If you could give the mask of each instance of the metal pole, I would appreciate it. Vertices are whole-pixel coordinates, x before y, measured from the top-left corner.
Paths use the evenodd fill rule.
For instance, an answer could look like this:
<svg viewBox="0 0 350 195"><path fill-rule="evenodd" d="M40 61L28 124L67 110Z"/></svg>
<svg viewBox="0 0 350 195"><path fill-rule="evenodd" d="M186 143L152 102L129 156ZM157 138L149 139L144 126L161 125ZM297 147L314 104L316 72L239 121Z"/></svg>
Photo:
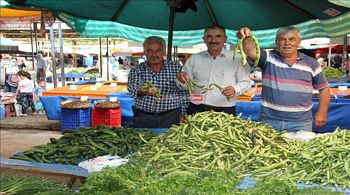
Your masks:
<svg viewBox="0 0 350 195"><path fill-rule="evenodd" d="M173 36L174 24L175 12L175 8L174 6L170 6L170 12L169 23L168 40L168 45L167 56L167 60L171 60L172 48L172 42Z"/></svg>
<svg viewBox="0 0 350 195"><path fill-rule="evenodd" d="M61 21L58 21L58 33L59 37L60 51L61 68L61 76L62 86L65 86L65 81L64 64L64 58L63 47L62 30L61 25Z"/></svg>
<svg viewBox="0 0 350 195"><path fill-rule="evenodd" d="M33 43L33 35L32 28L32 24L30 24L30 31L31 41L31 45L32 59L32 67L34 71L34 58Z"/></svg>
<svg viewBox="0 0 350 195"><path fill-rule="evenodd" d="M347 52L347 48L348 44L347 35L344 35L343 40L344 45L343 43L342 61L342 68L343 66L345 71L346 68L346 66L347 54L348 56Z"/></svg>
<svg viewBox="0 0 350 195"><path fill-rule="evenodd" d="M106 54L107 58L107 81L109 81L109 45L108 36L106 40L107 40L107 50Z"/></svg>
<svg viewBox="0 0 350 195"><path fill-rule="evenodd" d="M57 82L56 67L55 50L54 33L53 24L50 28L50 34L51 50L52 66L53 66L52 71L53 69L53 76L54 88L58 87L57 86Z"/></svg>
<svg viewBox="0 0 350 195"><path fill-rule="evenodd" d="M100 68L99 69L101 79L102 77L102 40L100 36L99 38L99 44L100 48L99 61Z"/></svg>
<svg viewBox="0 0 350 195"><path fill-rule="evenodd" d="M332 46L330 44L329 48L328 57L328 66L331 66L331 50Z"/></svg>
<svg viewBox="0 0 350 195"><path fill-rule="evenodd" d="M36 50L35 50L37 54L38 52L38 48L37 35L37 23L33 23L34 25L34 30L35 40L35 44Z"/></svg>

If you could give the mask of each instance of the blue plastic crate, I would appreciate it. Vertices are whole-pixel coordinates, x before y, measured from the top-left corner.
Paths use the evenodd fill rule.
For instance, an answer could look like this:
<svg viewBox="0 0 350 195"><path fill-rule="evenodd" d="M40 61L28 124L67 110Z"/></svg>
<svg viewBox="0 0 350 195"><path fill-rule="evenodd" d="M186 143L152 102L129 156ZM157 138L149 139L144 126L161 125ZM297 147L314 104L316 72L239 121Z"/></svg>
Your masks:
<svg viewBox="0 0 350 195"><path fill-rule="evenodd" d="M91 110L90 108L84 109L68 109L62 108L61 111L61 132L64 133L64 130L76 130L82 127L86 127L91 126Z"/></svg>

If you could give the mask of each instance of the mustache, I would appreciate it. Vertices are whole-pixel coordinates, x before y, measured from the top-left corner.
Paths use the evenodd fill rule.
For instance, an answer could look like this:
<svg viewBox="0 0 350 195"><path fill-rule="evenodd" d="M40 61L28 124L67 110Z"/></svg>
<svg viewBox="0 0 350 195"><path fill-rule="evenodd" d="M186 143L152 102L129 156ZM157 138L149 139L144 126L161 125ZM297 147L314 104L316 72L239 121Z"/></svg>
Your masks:
<svg viewBox="0 0 350 195"><path fill-rule="evenodd" d="M152 56L148 59L152 60L156 60L160 58L157 56Z"/></svg>
<svg viewBox="0 0 350 195"><path fill-rule="evenodd" d="M219 43L217 42L209 42L209 45L219 45Z"/></svg>

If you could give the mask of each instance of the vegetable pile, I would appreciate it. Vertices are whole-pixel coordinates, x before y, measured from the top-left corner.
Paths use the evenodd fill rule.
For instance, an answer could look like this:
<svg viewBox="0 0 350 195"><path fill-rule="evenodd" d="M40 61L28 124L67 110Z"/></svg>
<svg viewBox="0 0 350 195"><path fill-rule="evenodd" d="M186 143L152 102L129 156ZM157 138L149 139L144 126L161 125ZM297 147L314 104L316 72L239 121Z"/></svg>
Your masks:
<svg viewBox="0 0 350 195"><path fill-rule="evenodd" d="M190 172L184 171L177 171L167 175L163 175L159 174L158 170L153 167L146 164L145 162L132 160L128 163L116 168L106 168L99 172L92 173L88 178L86 182L80 190L80 194L130 194L141 195L145 194L160 195L168 194L171 195L186 194L190 195L207 194L226 194L249 195L276 194L311 195L333 195L344 194L340 192L335 192L329 189L314 188L298 189L295 183L291 183L290 181L273 177L266 179L259 180L254 186L250 186L244 185L241 179L233 172L229 170L218 170Z"/></svg>
<svg viewBox="0 0 350 195"><path fill-rule="evenodd" d="M0 194L12 195L17 194L24 194L22 195L29 194L33 195L40 194L55 194L64 195L75 194L73 190L68 189L64 184L54 181L50 181L46 179L35 178L22 176L7 176L9 177L5 177L0 180L1 185L0 186Z"/></svg>
<svg viewBox="0 0 350 195"><path fill-rule="evenodd" d="M350 134L349 130L337 130L335 133L325 136L315 138L301 145L290 158L288 165L284 171L275 175L278 177L285 177L294 182L301 182L307 184L312 183L316 183L324 185L329 185L340 186L344 188L350 188L350 149L349 145L350 141Z"/></svg>
<svg viewBox="0 0 350 195"><path fill-rule="evenodd" d="M333 185L345 188L350 188L350 174L349 170L350 156L350 146L348 148L350 131L346 130L339 130L332 135L316 138L306 143L286 138L282 136L283 132L277 132L270 127L259 123L241 119L224 113L210 112L204 112L188 117L184 123L178 126L173 126L170 130L159 136L154 138L142 147L140 151L136 153L137 157L146 161L156 167L162 174L166 174L178 171L184 171L195 172L201 170L206 171L217 170L230 170L236 172L239 178L251 175L258 179L274 176L283 177L293 182L314 183L325 185Z"/></svg>
<svg viewBox="0 0 350 195"><path fill-rule="evenodd" d="M177 170L193 171L200 170L208 170L219 169L234 170L242 176L250 172L258 176L265 176L274 173L277 168L282 167L286 165L288 156L294 147L298 146L298 142L283 137L269 126L264 126L259 123L241 119L225 113L213 112L205 112L187 117L186 122L178 126L173 126L170 130L148 142L137 154L141 158L146 160L151 163L163 173L170 173Z"/></svg>
<svg viewBox="0 0 350 195"><path fill-rule="evenodd" d="M325 66L324 68L323 66L323 70L326 78L340 78L345 74L340 70L329 66Z"/></svg>
<svg viewBox="0 0 350 195"><path fill-rule="evenodd" d="M112 155L117 155L124 158L129 153L138 151L142 144L146 142L156 135L154 132L147 130L137 130L127 127L119 127L115 128L105 127L95 127L97 128L88 127L72 133L66 134L59 139L50 138L50 143L43 145L36 146L29 150L23 152L23 155L16 154L10 158L15 159L47 163L67 164L76 165L80 162L95 157L109 154Z"/></svg>

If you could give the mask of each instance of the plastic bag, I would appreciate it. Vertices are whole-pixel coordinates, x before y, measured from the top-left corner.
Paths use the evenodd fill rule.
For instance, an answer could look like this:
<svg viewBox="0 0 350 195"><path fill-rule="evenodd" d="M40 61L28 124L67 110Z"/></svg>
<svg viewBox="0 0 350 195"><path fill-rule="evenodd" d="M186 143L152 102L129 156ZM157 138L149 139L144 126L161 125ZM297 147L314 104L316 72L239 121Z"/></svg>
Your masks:
<svg viewBox="0 0 350 195"><path fill-rule="evenodd" d="M128 160L126 159L124 159L118 156L114 156L106 155L105 156L101 156L91 159L79 163L79 166L83 168L88 170L89 173L93 172L97 172L101 171L104 167L117 167L128 162Z"/></svg>

